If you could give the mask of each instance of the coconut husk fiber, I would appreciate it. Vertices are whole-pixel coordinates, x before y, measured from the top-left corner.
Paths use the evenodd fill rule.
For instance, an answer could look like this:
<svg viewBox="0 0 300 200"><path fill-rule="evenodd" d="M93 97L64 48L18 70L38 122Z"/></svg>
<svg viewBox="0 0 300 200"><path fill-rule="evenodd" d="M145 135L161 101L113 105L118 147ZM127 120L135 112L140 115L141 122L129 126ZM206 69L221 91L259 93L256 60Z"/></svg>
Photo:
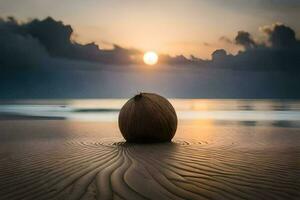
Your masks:
<svg viewBox="0 0 300 200"><path fill-rule="evenodd" d="M175 110L169 101L165 98L159 95L152 93L140 93L129 100L125 103L120 112L118 121L120 130L123 136L127 142L142 143L167 142L170 142L174 136L177 128L177 116Z"/></svg>

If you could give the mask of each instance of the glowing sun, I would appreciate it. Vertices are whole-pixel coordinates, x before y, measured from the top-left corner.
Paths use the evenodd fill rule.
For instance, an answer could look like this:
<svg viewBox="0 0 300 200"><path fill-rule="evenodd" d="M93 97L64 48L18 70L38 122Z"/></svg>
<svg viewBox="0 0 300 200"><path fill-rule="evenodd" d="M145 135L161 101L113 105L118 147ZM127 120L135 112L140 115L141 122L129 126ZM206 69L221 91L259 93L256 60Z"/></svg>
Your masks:
<svg viewBox="0 0 300 200"><path fill-rule="evenodd" d="M144 63L148 65L155 65L158 61L158 57L157 53L156 53L152 51L149 51L145 53L143 57Z"/></svg>

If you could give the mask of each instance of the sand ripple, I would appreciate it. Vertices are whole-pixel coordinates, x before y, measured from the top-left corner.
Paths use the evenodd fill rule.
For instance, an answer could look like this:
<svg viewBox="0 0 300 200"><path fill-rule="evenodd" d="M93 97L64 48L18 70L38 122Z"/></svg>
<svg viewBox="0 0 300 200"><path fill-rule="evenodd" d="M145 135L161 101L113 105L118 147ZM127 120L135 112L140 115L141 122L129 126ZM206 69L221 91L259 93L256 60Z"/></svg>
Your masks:
<svg viewBox="0 0 300 200"><path fill-rule="evenodd" d="M235 148L234 144L227 146L214 146L208 142L202 141L177 139L171 144L150 144L144 145L128 144L118 138L110 138L97 141L84 141L72 140L65 143L42 141L37 142L11 143L1 148L0 161L0 200L36 199L40 200L47 199L77 200L82 199L176 199L258 199L300 199L300 150L291 148L283 150L246 150Z"/></svg>

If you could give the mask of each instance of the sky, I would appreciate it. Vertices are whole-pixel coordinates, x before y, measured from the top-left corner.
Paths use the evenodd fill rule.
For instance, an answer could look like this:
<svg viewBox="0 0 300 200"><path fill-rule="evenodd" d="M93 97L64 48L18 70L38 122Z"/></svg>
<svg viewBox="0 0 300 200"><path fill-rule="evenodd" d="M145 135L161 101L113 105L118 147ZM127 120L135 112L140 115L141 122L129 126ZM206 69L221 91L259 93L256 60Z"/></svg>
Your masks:
<svg viewBox="0 0 300 200"><path fill-rule="evenodd" d="M139 92L154 92L167 97L178 98L283 98L300 99L300 22L300 0L294 0L178 0L166 1L152 0L112 0L108 1L96 0L0 0L0 99L63 98L128 98ZM159 55L158 63L150 67L143 62L144 52L149 50L156 51Z"/></svg>
<svg viewBox="0 0 300 200"><path fill-rule="evenodd" d="M84 0L0 0L0 9L1 17L9 16L13 16L19 20L24 21L37 18L42 19L50 16L57 20L61 20L66 24L70 24L74 30L71 38L81 43L96 42L102 48L111 48L114 43L126 48L136 48L145 51L150 50L154 50L160 53L168 54L172 56L181 54L186 56L193 55L205 59L210 59L212 53L217 49L222 48L231 53L236 54L242 47L225 40L234 38L237 32L241 30L246 30L250 33L258 40L263 40L264 35L260 31L262 27L280 22L289 26L298 33L300 29L300 25L297 20L300 18L300 1L296 0L218 0L154 0L150 1L132 0Z"/></svg>

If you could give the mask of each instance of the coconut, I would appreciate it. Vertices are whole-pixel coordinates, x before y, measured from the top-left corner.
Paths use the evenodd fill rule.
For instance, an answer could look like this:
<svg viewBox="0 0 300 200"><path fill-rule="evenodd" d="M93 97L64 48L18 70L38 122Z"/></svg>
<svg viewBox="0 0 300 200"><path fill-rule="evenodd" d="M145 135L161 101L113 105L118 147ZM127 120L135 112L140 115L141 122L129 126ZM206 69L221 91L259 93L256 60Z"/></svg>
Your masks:
<svg viewBox="0 0 300 200"><path fill-rule="evenodd" d="M169 101L165 98L156 94L150 93L141 93L128 100L122 108L119 114L119 118L118 122L120 131L127 142L142 143L165 142L170 142L174 136L177 128L177 116L175 111L173 107Z"/></svg>

